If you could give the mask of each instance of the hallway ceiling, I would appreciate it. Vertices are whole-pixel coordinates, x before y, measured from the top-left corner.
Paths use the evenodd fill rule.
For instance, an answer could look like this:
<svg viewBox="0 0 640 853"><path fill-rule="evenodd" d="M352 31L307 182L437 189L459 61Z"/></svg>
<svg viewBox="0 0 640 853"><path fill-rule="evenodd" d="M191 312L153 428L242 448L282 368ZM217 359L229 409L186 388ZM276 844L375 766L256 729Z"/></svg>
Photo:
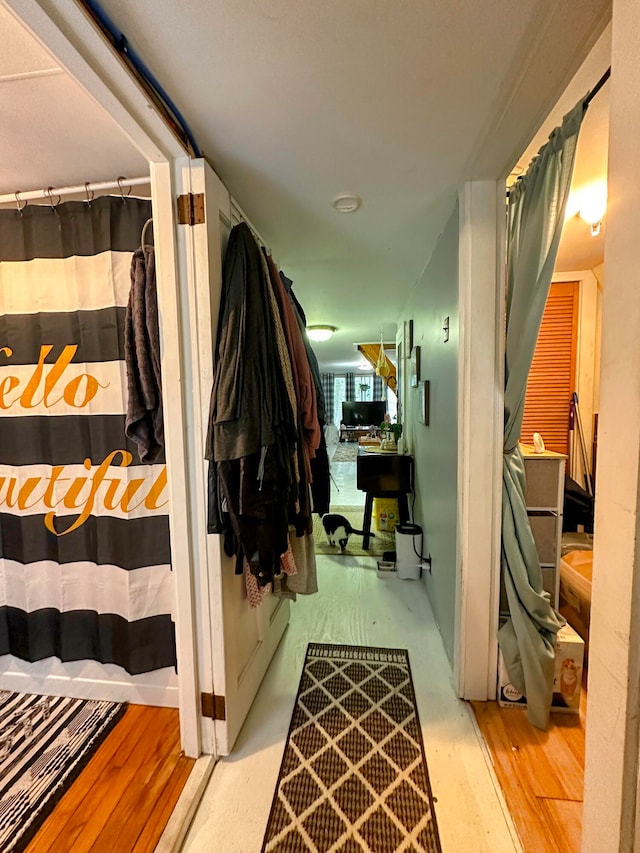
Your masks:
<svg viewBox="0 0 640 853"><path fill-rule="evenodd" d="M292 278L310 324L330 324L339 328L331 341L315 347L323 367L340 371L361 361L353 343L379 339L381 325L387 340L394 340L397 316L432 252L464 179L505 175L600 34L608 14L609 0L520 0L516 9L504 0L434 2L386 0L190 0L189 4L159 0L101 0L102 7L127 37L182 110L202 150L262 234L282 268ZM0 151L3 155L2 191L48 185L42 173L60 175L71 169L88 177L65 176L66 183L140 173L139 162L117 128L100 126L100 139L109 138L108 150L92 141L90 111L100 112L78 89L70 112L62 96L34 96L33 105L21 99L19 126L0 130ZM363 197L359 212L344 216L331 207L332 198L347 191ZM39 149L35 161L16 149L33 131L48 145L46 158ZM65 142L49 131L59 125L74 129ZM36 163L40 169L30 186L23 178ZM55 7L60 0L40 0L42 7ZM0 42L7 39L0 14ZM64 80L57 69L50 80Z"/></svg>

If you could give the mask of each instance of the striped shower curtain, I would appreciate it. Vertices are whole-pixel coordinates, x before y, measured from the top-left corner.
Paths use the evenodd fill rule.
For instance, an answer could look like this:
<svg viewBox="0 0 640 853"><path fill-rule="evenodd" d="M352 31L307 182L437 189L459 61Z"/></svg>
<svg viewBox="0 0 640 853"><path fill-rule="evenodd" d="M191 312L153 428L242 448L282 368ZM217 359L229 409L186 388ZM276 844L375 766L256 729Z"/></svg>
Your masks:
<svg viewBox="0 0 640 853"><path fill-rule="evenodd" d="M105 197L92 201L0 211L0 655L10 654L31 662L54 656L63 661L87 659L118 665L133 675L171 666L176 662L166 469L163 456L156 465L141 465L136 446L124 436L127 381L124 362L124 332L132 253L140 244L142 225L152 214L149 200Z"/></svg>

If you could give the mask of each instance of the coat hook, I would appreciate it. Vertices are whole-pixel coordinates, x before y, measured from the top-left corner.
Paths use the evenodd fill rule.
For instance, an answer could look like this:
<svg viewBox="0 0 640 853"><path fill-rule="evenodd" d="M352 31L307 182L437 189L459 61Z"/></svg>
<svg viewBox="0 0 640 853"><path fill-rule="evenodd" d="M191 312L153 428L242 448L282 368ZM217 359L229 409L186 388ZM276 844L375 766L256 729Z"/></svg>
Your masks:
<svg viewBox="0 0 640 853"><path fill-rule="evenodd" d="M28 203L25 199L21 207L20 191L15 191L15 194L17 209L21 216L23 215L23 212L26 207Z"/></svg>
<svg viewBox="0 0 640 853"><path fill-rule="evenodd" d="M85 182L86 203L91 207L91 202L93 201L95 194L90 188L90 182Z"/></svg>

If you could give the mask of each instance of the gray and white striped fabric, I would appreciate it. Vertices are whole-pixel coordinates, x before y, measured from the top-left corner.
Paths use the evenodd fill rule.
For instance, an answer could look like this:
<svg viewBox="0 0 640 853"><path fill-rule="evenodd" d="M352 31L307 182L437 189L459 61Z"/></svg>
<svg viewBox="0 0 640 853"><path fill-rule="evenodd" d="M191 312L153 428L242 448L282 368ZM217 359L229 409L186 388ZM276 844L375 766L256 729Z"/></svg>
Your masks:
<svg viewBox="0 0 640 853"><path fill-rule="evenodd" d="M322 389L324 397L327 424L333 423L334 417L333 413L334 409L334 391L335 373L322 373L321 375Z"/></svg>
<svg viewBox="0 0 640 853"><path fill-rule="evenodd" d="M374 375L373 380L373 401L380 401L386 399L383 389L383 381L382 376Z"/></svg>
<svg viewBox="0 0 640 853"><path fill-rule="evenodd" d="M133 675L175 665L175 647L166 465L140 465L136 446L125 437L126 375L124 360L124 321L130 285L131 258L140 241L142 226L151 215L150 201L116 196L81 202L0 211L0 591L0 655L11 654L30 662L53 656L65 661L88 659L117 664Z"/></svg>
<svg viewBox="0 0 640 853"><path fill-rule="evenodd" d="M346 401L355 401L355 375L352 373L347 373L345 376L345 385Z"/></svg>

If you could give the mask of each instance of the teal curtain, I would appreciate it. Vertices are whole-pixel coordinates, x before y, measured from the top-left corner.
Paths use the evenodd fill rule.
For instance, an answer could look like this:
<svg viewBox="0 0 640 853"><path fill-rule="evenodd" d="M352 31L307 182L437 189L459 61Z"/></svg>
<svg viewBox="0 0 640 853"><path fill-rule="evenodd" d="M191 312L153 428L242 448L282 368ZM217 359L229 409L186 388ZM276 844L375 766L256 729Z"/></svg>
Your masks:
<svg viewBox="0 0 640 853"><path fill-rule="evenodd" d="M538 728L547 729L552 696L556 634L564 621L551 607L548 594L543 590L542 574L525 504L525 479L523 458L518 445L523 416L526 385L557 254L571 181L578 135L585 110L583 100L564 118L563 125L555 130L523 176L510 191L508 209L506 353L502 531L502 570L511 617L499 630L499 643L510 678L515 687L527 696L529 721Z"/></svg>

